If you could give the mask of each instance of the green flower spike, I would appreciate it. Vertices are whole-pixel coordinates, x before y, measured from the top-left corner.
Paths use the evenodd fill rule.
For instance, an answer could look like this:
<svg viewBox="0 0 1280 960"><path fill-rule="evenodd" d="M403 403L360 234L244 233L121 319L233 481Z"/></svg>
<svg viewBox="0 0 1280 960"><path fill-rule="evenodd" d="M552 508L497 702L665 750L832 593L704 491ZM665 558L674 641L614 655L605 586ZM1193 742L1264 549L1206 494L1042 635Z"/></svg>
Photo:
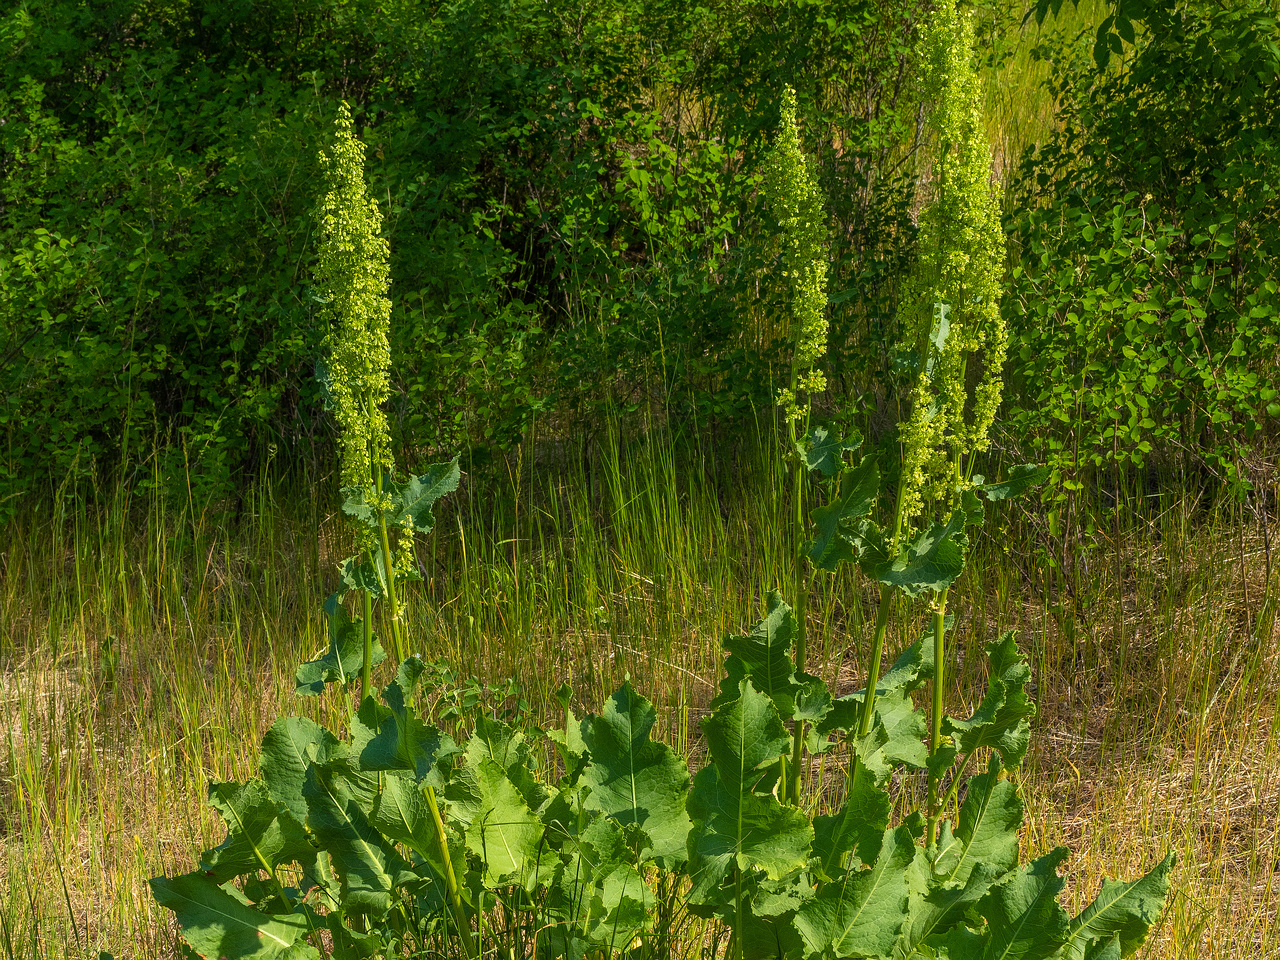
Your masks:
<svg viewBox="0 0 1280 960"><path fill-rule="evenodd" d="M824 246L827 232L821 191L817 183L811 159L802 151L797 123L797 105L794 90L788 85L783 94L780 128L775 146L768 158L765 177L766 194L782 228L783 270L790 290L794 348L790 386L779 391L778 401L790 423L807 418L812 397L826 388L825 375L814 366L826 351L828 324L825 317L827 264ZM805 396L803 403L797 398L801 390Z"/></svg>
<svg viewBox="0 0 1280 960"><path fill-rule="evenodd" d="M319 210L321 237L315 279L324 299L322 317L330 323L329 387L341 432L343 487L367 487L372 481L371 469L380 468L389 475L393 467L387 423L381 407L389 395L390 351L388 337L391 303L388 297L389 245L381 235L381 217L375 201L367 194L363 173L364 147L354 136L349 108L344 101L339 107L334 144L321 154L326 188Z"/></svg>
<svg viewBox="0 0 1280 960"><path fill-rule="evenodd" d="M936 105L930 122L939 141L934 175L938 195L921 217L920 258L905 301L912 346L925 361L913 392L910 419L903 425L905 518L919 515L926 500L951 502L961 482L956 469L957 458L988 448L988 433L1002 394L1001 370L1006 356L1007 336L999 305L1005 245L992 185L990 150L981 127L980 87L970 62L972 27L968 18L958 13L953 0L943 0L921 42L926 94ZM970 403L965 392L969 358L979 357L982 370Z"/></svg>

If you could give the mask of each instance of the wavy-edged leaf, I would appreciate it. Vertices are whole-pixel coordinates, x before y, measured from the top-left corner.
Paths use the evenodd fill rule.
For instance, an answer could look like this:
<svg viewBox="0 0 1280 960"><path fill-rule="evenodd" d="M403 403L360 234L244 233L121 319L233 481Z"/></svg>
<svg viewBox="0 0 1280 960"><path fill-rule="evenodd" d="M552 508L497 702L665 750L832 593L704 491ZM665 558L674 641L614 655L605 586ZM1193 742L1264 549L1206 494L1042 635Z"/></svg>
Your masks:
<svg viewBox="0 0 1280 960"><path fill-rule="evenodd" d="M392 892L402 883L412 881L416 876L389 840L371 826L368 819L378 795L345 756L336 756L322 766L309 766L303 792L308 808L308 823L322 848L328 852L340 881L342 909L350 914L370 914L383 917L390 906Z"/></svg>
<svg viewBox="0 0 1280 960"><path fill-rule="evenodd" d="M928 942L947 947L953 960L1045 960L1058 956L1067 935L1070 918L1057 899L1065 884L1057 871L1068 854L1066 848L1058 848L1027 865L993 886L976 908L988 922L981 932L942 934L931 938Z"/></svg>
<svg viewBox="0 0 1280 960"><path fill-rule="evenodd" d="M989 501L996 501L1018 497L1032 487L1040 485L1048 478L1049 472L1048 467L1041 465L1025 464L1012 467L1004 481L981 484L975 488Z"/></svg>
<svg viewBox="0 0 1280 960"><path fill-rule="evenodd" d="M635 693L628 681L610 698L600 717L586 717L581 725L581 738L590 756L579 781L590 789L583 802L586 809L602 811L625 827L632 825L643 832L651 844L640 853L643 860L654 860L664 869L673 871L687 858L687 841L691 823L685 808L690 779L686 764L666 745L648 738L657 715L651 703Z"/></svg>
<svg viewBox="0 0 1280 960"><path fill-rule="evenodd" d="M521 792L509 778L505 769L489 756L483 756L476 762L469 762L451 778L446 795L450 802L452 815L465 825L466 848L481 859L484 866L483 882L491 889L512 882L521 882L540 865L541 842L544 831L543 824L530 808ZM547 869L552 866L548 856Z"/></svg>
<svg viewBox="0 0 1280 960"><path fill-rule="evenodd" d="M209 802L219 813L228 827L228 836L222 844L205 853L201 866L206 876L215 882L221 883L246 874L256 875L260 869L273 872L282 863L309 862L315 854L302 825L290 811L272 797L265 782L256 778L246 783L210 783L208 790Z"/></svg>
<svg viewBox="0 0 1280 960"><path fill-rule="evenodd" d="M854 468L841 477L839 492L835 498L811 512L817 534L807 547L807 557L820 570L834 571L841 562L854 562L858 559L860 538L853 523L867 515L873 506L879 490L880 478L878 465L873 455L868 455Z"/></svg>
<svg viewBox="0 0 1280 960"><path fill-rule="evenodd" d="M690 901L713 906L719 905L723 897L722 883L735 869L745 872L760 869L773 880L805 865L814 835L807 817L795 807L781 804L771 790L777 779L777 762L789 748L790 739L771 699L745 679L739 682L738 698L722 704L702 723L713 763L698 773L689 796L688 811L694 822L689 838L691 889Z"/></svg>
<svg viewBox="0 0 1280 960"><path fill-rule="evenodd" d="M473 765L488 757L505 771L508 779L520 792L530 810L539 811L554 795L539 779L534 772L536 765L524 733L494 717L481 713L476 718L474 728L465 748L467 763Z"/></svg>
<svg viewBox="0 0 1280 960"><path fill-rule="evenodd" d="M1113 938L1118 938L1123 956L1131 955L1140 947L1150 929L1158 920L1164 908L1170 884L1170 873L1177 858L1171 851L1163 861L1141 878L1127 882L1104 880L1098 897L1076 918L1072 920L1067 934L1065 955L1068 960L1083 960L1091 950L1099 949Z"/></svg>
<svg viewBox="0 0 1280 960"><path fill-rule="evenodd" d="M796 451L807 471L818 470L824 477L831 477L841 468L844 453L856 450L861 445L862 439L856 436L849 440L841 440L824 426L814 426L807 436L796 442Z"/></svg>
<svg viewBox="0 0 1280 960"><path fill-rule="evenodd" d="M282 915L264 914L253 907L233 885L221 886L197 873L190 873L172 878L160 877L149 880L153 895L160 904L174 912L183 938L199 957L214 960L319 960L319 951L301 939L312 931L312 923L305 913Z"/></svg>
<svg viewBox="0 0 1280 960"><path fill-rule="evenodd" d="M387 521L399 526L409 522L417 533L429 533L434 527L433 504L443 496L456 490L460 481L459 459L455 457L452 461L430 465L425 473L412 478L393 494L393 508Z"/></svg>
<svg viewBox="0 0 1280 960"><path fill-rule="evenodd" d="M843 877L824 884L817 897L802 906L796 916L796 927L810 953L840 957L882 957L888 955L899 935L905 919L909 890L908 869L917 855L923 855L904 826L884 832L879 852L870 868L850 870Z"/></svg>
<svg viewBox="0 0 1280 960"><path fill-rule="evenodd" d="M833 814L816 816L813 821L814 831L813 853L827 878L835 877L846 854L854 853L863 864L878 855L884 832L888 826L892 804L889 793L876 784L873 775L860 766L857 776L841 809Z"/></svg>
<svg viewBox="0 0 1280 960"><path fill-rule="evenodd" d="M723 646L730 654L725 663L726 675L720 682L720 692L711 705L714 711L720 704L735 701L740 696L739 687L742 679L749 678L753 686L770 697L781 717L790 718L794 711L794 699L799 688L795 675L796 669L790 654L797 635L797 626L792 609L776 591L769 594L765 616L746 636L729 636L724 639Z"/></svg>
<svg viewBox="0 0 1280 960"><path fill-rule="evenodd" d="M968 720L944 717L943 731L952 738L957 752L966 753L988 746L998 751L1007 770L1017 769L1024 758L1030 742L1030 719L1035 716L1035 706L1025 689L1031 678L1030 668L1017 646L1013 631L1008 631L997 641L988 645L987 651L990 662L990 677L987 690L978 708Z"/></svg>
<svg viewBox="0 0 1280 960"><path fill-rule="evenodd" d="M460 752L452 738L435 727L427 724L404 708L397 710L379 705L371 697L365 699L351 721L351 748L363 770L372 771L410 770L418 781L428 782L438 790L444 790L445 772L443 768L448 759Z"/></svg>
<svg viewBox="0 0 1280 960"><path fill-rule="evenodd" d="M899 557L875 564L870 573L879 582L900 588L911 597L917 597L926 591L939 592L953 584L963 570L968 543L964 530L966 514L961 510L956 510L945 524L934 523L920 533Z"/></svg>
<svg viewBox="0 0 1280 960"><path fill-rule="evenodd" d="M327 683L336 682L345 686L358 679L361 673L364 655L362 627L362 620L352 620L341 603L341 593L333 593L324 605L329 621L329 648L321 658L300 664L295 673L296 692L303 695L319 695ZM373 666L385 660L385 652L375 637L373 652Z"/></svg>
<svg viewBox="0 0 1280 960"><path fill-rule="evenodd" d="M279 718L268 731L262 742L261 771L272 797L290 811L296 820L305 823L308 809L303 792L307 769L314 764L324 764L339 750L339 742L330 732L313 721L300 717Z"/></svg>

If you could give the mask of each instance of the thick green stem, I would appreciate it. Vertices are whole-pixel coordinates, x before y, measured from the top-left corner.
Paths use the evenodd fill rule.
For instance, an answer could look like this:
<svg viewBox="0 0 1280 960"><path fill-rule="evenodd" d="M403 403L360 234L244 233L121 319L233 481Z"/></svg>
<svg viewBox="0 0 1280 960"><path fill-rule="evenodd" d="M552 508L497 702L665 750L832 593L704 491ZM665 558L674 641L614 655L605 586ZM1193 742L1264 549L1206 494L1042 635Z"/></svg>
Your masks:
<svg viewBox="0 0 1280 960"><path fill-rule="evenodd" d="M454 870L448 846L448 841L435 796L434 787L427 785L426 797L432 817L435 836L444 867L448 901L464 947L464 955L468 958L474 958L478 955Z"/></svg>
<svg viewBox="0 0 1280 960"><path fill-rule="evenodd" d="M391 553L385 513L380 506L377 511L378 521L379 546L382 557L385 576L385 590L391 621L391 630L397 662L403 661L406 655L398 599L396 590L394 565ZM372 463L372 476L375 493L380 499L383 487L382 466L375 457Z"/></svg>
<svg viewBox="0 0 1280 960"><path fill-rule="evenodd" d="M941 746L944 691L945 687L945 612L949 591L949 588L942 590L934 616L933 645L934 670L929 757L935 756ZM928 793L928 822L927 843L932 844L936 838L936 829L940 811L938 792L939 783L935 769L930 765Z"/></svg>
<svg viewBox="0 0 1280 960"><path fill-rule="evenodd" d="M795 670L804 671L807 656L806 613L807 589L804 550L804 516L803 503L805 464L797 458L795 469L794 496L796 538L794 612L796 622L795 655ZM784 798L799 806L802 785L803 743L803 721L795 719L789 772L784 766L783 774ZM792 451L796 448L796 434L794 420L788 425ZM793 386L797 380L793 370Z"/></svg>
<svg viewBox="0 0 1280 960"><path fill-rule="evenodd" d="M361 702L366 697L372 696L373 691L371 678L373 651L372 594L367 590L361 590L363 622L363 653L361 679Z"/></svg>

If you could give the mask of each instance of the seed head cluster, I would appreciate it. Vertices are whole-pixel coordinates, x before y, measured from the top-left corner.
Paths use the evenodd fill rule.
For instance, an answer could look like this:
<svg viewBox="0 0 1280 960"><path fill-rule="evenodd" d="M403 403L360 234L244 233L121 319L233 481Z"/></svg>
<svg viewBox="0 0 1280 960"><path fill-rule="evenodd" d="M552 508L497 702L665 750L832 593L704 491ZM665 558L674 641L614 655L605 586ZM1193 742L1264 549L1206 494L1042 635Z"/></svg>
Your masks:
<svg viewBox="0 0 1280 960"><path fill-rule="evenodd" d="M324 303L322 316L329 321L330 387L341 432L343 486L367 487L371 481L370 467L378 462L389 473L393 466L386 418L380 407L389 395L390 353L388 335L391 305L387 295L389 283L389 245L381 235L381 217L376 203L367 193L363 174L364 146L355 138L349 109L345 102L340 105L334 142L320 154L326 188L318 210L321 234L315 278Z"/></svg>
<svg viewBox="0 0 1280 960"><path fill-rule="evenodd" d="M988 448L989 430L1000 402L1008 336L998 307L1005 246L992 186L991 155L981 124L980 85L971 65L972 24L956 10L955 0L942 0L922 39L925 89L935 108L930 122L939 143L934 174L937 196L920 218L920 259L904 301L912 344L923 360L912 398L910 421L903 425L905 516L921 513L925 499L950 501L956 492L955 456ZM971 403L967 400L968 373L977 376Z"/></svg>
<svg viewBox="0 0 1280 960"><path fill-rule="evenodd" d="M806 417L813 396L826 388L825 374L815 366L826 350L828 325L825 317L827 260L824 246L827 234L822 195L814 173L812 160L802 151L797 123L797 106L794 90L788 85L783 94L781 121L777 140L767 162L765 180L766 195L782 227L783 269L791 295L793 354L791 386L779 391L778 402L790 422ZM797 397L801 391L805 396L803 403Z"/></svg>

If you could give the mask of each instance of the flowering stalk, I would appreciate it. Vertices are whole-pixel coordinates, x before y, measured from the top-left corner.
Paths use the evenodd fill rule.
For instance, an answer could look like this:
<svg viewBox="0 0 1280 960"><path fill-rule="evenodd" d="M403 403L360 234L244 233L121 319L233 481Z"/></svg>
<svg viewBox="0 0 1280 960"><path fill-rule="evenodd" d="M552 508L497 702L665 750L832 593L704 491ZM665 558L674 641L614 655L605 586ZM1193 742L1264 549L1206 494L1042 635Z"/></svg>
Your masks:
<svg viewBox="0 0 1280 960"><path fill-rule="evenodd" d="M388 298L389 246L381 234L381 217L375 201L367 195L363 174L364 147L354 136L349 108L344 101L339 107L334 143L320 155L326 189L319 207L321 234L315 280L324 297L322 315L330 324L328 386L341 432L341 477L344 491L361 491L377 519L376 535L366 527L359 527L360 550L379 575L381 591L387 598L397 655L404 656L393 562L385 515L390 502L384 490L384 475L388 480L394 467L387 424L381 406L389 396L390 351L388 337L391 304ZM363 629L365 653L361 676L363 697L371 692L372 635L371 598L366 590Z"/></svg>
<svg viewBox="0 0 1280 960"><path fill-rule="evenodd" d="M782 229L783 273L790 291L793 351L789 386L779 391L778 398L787 426L791 451L798 451L800 438L808 434L813 396L826 388L825 374L816 365L826 351L828 324L825 316L827 260L824 247L827 233L821 191L817 183L811 159L805 155L799 139L796 97L791 86L784 89L779 134L767 162L765 190ZM803 557L803 537L797 536L795 566L796 670L803 671L806 658L806 602L808 570ZM789 778L784 770L784 799L800 803L803 721L795 721ZM804 464L796 463L794 471L795 530L804 531Z"/></svg>
<svg viewBox="0 0 1280 960"><path fill-rule="evenodd" d="M989 431L1001 398L1007 333L998 308L1005 247L991 182L991 154L981 126L980 87L971 65L972 24L956 10L955 0L942 0L922 40L925 89L935 104L931 121L937 140L937 198L922 216L920 257L910 304L916 315L916 343L924 362L913 393L911 418L903 427L903 512L909 521L924 512L926 500L948 513L961 509L961 496L970 484L975 455L989 447ZM934 668L930 754L942 748L943 695L945 687L945 615L950 586L940 591L934 604ZM933 841L940 810L937 776L931 773L929 785L929 843ZM966 385L970 358L979 358L981 374L970 401Z"/></svg>

